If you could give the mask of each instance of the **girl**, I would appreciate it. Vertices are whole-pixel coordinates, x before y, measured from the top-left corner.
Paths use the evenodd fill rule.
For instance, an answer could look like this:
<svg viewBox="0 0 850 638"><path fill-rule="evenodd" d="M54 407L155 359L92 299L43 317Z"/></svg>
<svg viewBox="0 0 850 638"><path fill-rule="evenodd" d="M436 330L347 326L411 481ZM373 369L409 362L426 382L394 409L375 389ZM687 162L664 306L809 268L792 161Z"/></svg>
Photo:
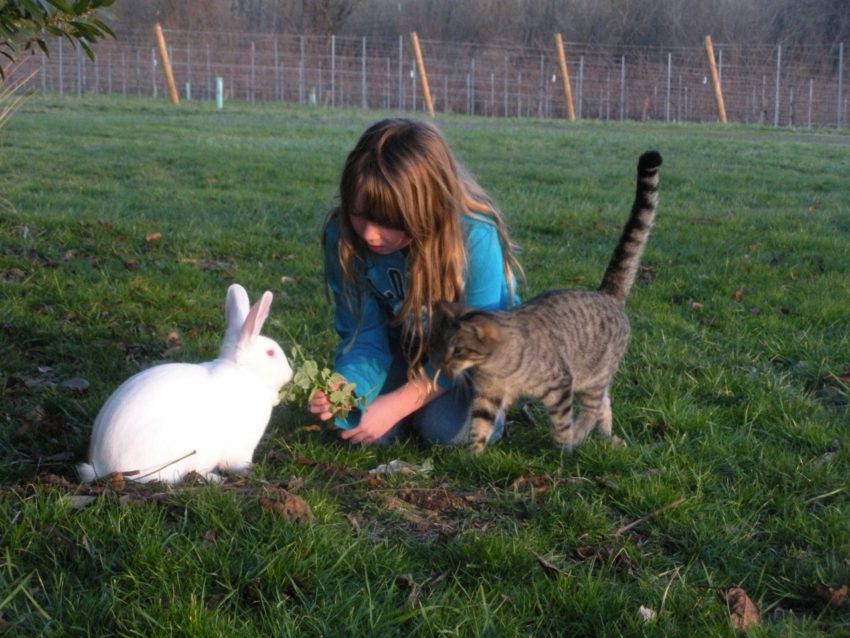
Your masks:
<svg viewBox="0 0 850 638"><path fill-rule="evenodd" d="M519 272L500 212L479 185L458 165L440 132L431 124L405 119L388 119L376 123L365 132L347 158L342 172L338 205L327 215L323 235L326 277L335 304L334 325L341 339L333 368L352 384L366 405L358 419L337 420L343 439L357 443L389 442L410 428L428 443L463 444L468 439L470 399L462 384L453 384L441 378L437 385L425 359L428 320L433 302L446 299L485 309L502 309L517 302L513 272ZM327 396L318 390L311 398L310 411L325 421L335 416ZM499 438L504 430L504 413L492 437Z"/></svg>

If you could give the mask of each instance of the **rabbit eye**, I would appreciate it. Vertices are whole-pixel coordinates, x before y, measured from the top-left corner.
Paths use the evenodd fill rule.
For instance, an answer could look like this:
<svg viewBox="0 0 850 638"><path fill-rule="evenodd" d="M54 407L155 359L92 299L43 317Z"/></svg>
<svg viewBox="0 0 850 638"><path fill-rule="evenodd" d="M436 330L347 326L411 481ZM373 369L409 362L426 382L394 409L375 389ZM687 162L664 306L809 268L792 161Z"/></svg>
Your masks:
<svg viewBox="0 0 850 638"><path fill-rule="evenodd" d="M275 351L272 349L268 349L266 352L267 356L271 358L274 358L275 356Z"/></svg>

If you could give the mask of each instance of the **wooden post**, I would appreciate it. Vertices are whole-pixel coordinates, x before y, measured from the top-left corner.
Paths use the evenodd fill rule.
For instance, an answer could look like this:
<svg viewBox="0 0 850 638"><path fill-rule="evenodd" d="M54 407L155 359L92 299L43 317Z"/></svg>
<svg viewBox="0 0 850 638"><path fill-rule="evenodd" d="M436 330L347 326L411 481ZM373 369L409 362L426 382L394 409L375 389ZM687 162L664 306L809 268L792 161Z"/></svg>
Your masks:
<svg viewBox="0 0 850 638"><path fill-rule="evenodd" d="M711 38L708 34L704 40L705 49L708 60L711 81L717 109L718 113L718 117L721 123L727 123L727 118L723 96L716 64L714 52Z"/></svg>
<svg viewBox="0 0 850 638"><path fill-rule="evenodd" d="M419 42L418 36L416 32L411 32L410 36L420 82L424 103L427 111L430 117L434 118L434 109L423 58Z"/></svg>
<svg viewBox="0 0 850 638"><path fill-rule="evenodd" d="M162 63L168 90L171 102L176 105L179 104L179 97L174 79L171 65L162 29L160 23L156 23L154 27L157 45Z"/></svg>
<svg viewBox="0 0 850 638"><path fill-rule="evenodd" d="M555 41L558 60L562 80L567 118L570 121L575 121L576 118L570 79L562 36L560 33L555 33Z"/></svg>

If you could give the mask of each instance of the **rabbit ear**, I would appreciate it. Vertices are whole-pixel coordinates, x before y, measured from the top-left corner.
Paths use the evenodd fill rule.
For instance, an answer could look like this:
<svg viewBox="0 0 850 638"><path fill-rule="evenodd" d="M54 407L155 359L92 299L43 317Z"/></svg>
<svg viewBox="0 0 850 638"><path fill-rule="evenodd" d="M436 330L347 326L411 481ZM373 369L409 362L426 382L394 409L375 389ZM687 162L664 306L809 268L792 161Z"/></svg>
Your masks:
<svg viewBox="0 0 850 638"><path fill-rule="evenodd" d="M235 351L236 345L241 333L242 327L249 311L249 299L246 291L240 284L233 284L228 289L225 304L225 314L227 326L221 349L221 356L225 358L231 358Z"/></svg>
<svg viewBox="0 0 850 638"><path fill-rule="evenodd" d="M239 347L243 347L253 342L260 333L263 325L268 316L273 296L270 291L266 291L259 300L249 310L239 333L238 342Z"/></svg>
<svg viewBox="0 0 850 638"><path fill-rule="evenodd" d="M228 326L228 330L235 328L239 330L244 322L249 309L249 298L245 288L238 284L233 284L228 288L225 307L225 314Z"/></svg>

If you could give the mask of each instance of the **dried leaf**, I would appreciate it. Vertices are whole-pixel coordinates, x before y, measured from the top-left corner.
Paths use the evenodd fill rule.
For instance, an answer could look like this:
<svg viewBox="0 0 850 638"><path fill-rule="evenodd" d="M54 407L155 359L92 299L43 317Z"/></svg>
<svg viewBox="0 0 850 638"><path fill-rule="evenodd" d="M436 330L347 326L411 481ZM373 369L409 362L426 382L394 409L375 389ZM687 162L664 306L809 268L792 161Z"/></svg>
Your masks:
<svg viewBox="0 0 850 638"><path fill-rule="evenodd" d="M291 494L281 489L281 493L275 498L261 498L260 503L263 509L270 512L274 512L288 521L299 524L312 521L313 515L311 508L304 499L297 495Z"/></svg>
<svg viewBox="0 0 850 638"><path fill-rule="evenodd" d="M731 626L735 629L747 629L747 628L760 625L760 614L757 607L742 588L738 587L732 587L725 592L725 598L729 609Z"/></svg>
<svg viewBox="0 0 850 638"><path fill-rule="evenodd" d="M67 379L59 383L58 388L59 390L70 393L85 393L89 388L90 384L86 379L79 377L75 377L73 378Z"/></svg>
<svg viewBox="0 0 850 638"><path fill-rule="evenodd" d="M392 474L399 473L408 476L416 474L430 474L433 469L433 463L431 459L427 459L420 465L412 464L396 459L387 463L382 464L371 470L369 470L369 474L373 475L380 474Z"/></svg>
<svg viewBox="0 0 850 638"><path fill-rule="evenodd" d="M123 472L114 472L108 476L110 486L117 491L123 491L125 488L125 480Z"/></svg>
<svg viewBox="0 0 850 638"><path fill-rule="evenodd" d="M657 612L650 608L641 605L638 610L638 614L642 621L646 624L653 622L657 616Z"/></svg>
<svg viewBox="0 0 850 638"><path fill-rule="evenodd" d="M162 238L162 234L159 232L148 232L144 237L145 241L149 243L157 242Z"/></svg>
<svg viewBox="0 0 850 638"><path fill-rule="evenodd" d="M97 498L96 496L86 495L67 495L60 498L59 501L61 504L66 505L76 510L80 510L94 502Z"/></svg>
<svg viewBox="0 0 850 638"><path fill-rule="evenodd" d="M740 301L747 292L746 288L741 287L743 288L739 288L735 291L734 296L735 301Z"/></svg>
<svg viewBox="0 0 850 638"><path fill-rule="evenodd" d="M565 572L551 562L532 550L529 550L531 554L535 557L538 563L543 569L546 575L551 578L558 578Z"/></svg>
<svg viewBox="0 0 850 638"><path fill-rule="evenodd" d="M829 606L836 607L843 605L850 591L850 587L846 584L836 587L831 587L818 583L815 586L815 595Z"/></svg>
<svg viewBox="0 0 850 638"><path fill-rule="evenodd" d="M214 528L205 532L202 541L203 547L209 547L213 545L217 542L218 535L220 530Z"/></svg>

